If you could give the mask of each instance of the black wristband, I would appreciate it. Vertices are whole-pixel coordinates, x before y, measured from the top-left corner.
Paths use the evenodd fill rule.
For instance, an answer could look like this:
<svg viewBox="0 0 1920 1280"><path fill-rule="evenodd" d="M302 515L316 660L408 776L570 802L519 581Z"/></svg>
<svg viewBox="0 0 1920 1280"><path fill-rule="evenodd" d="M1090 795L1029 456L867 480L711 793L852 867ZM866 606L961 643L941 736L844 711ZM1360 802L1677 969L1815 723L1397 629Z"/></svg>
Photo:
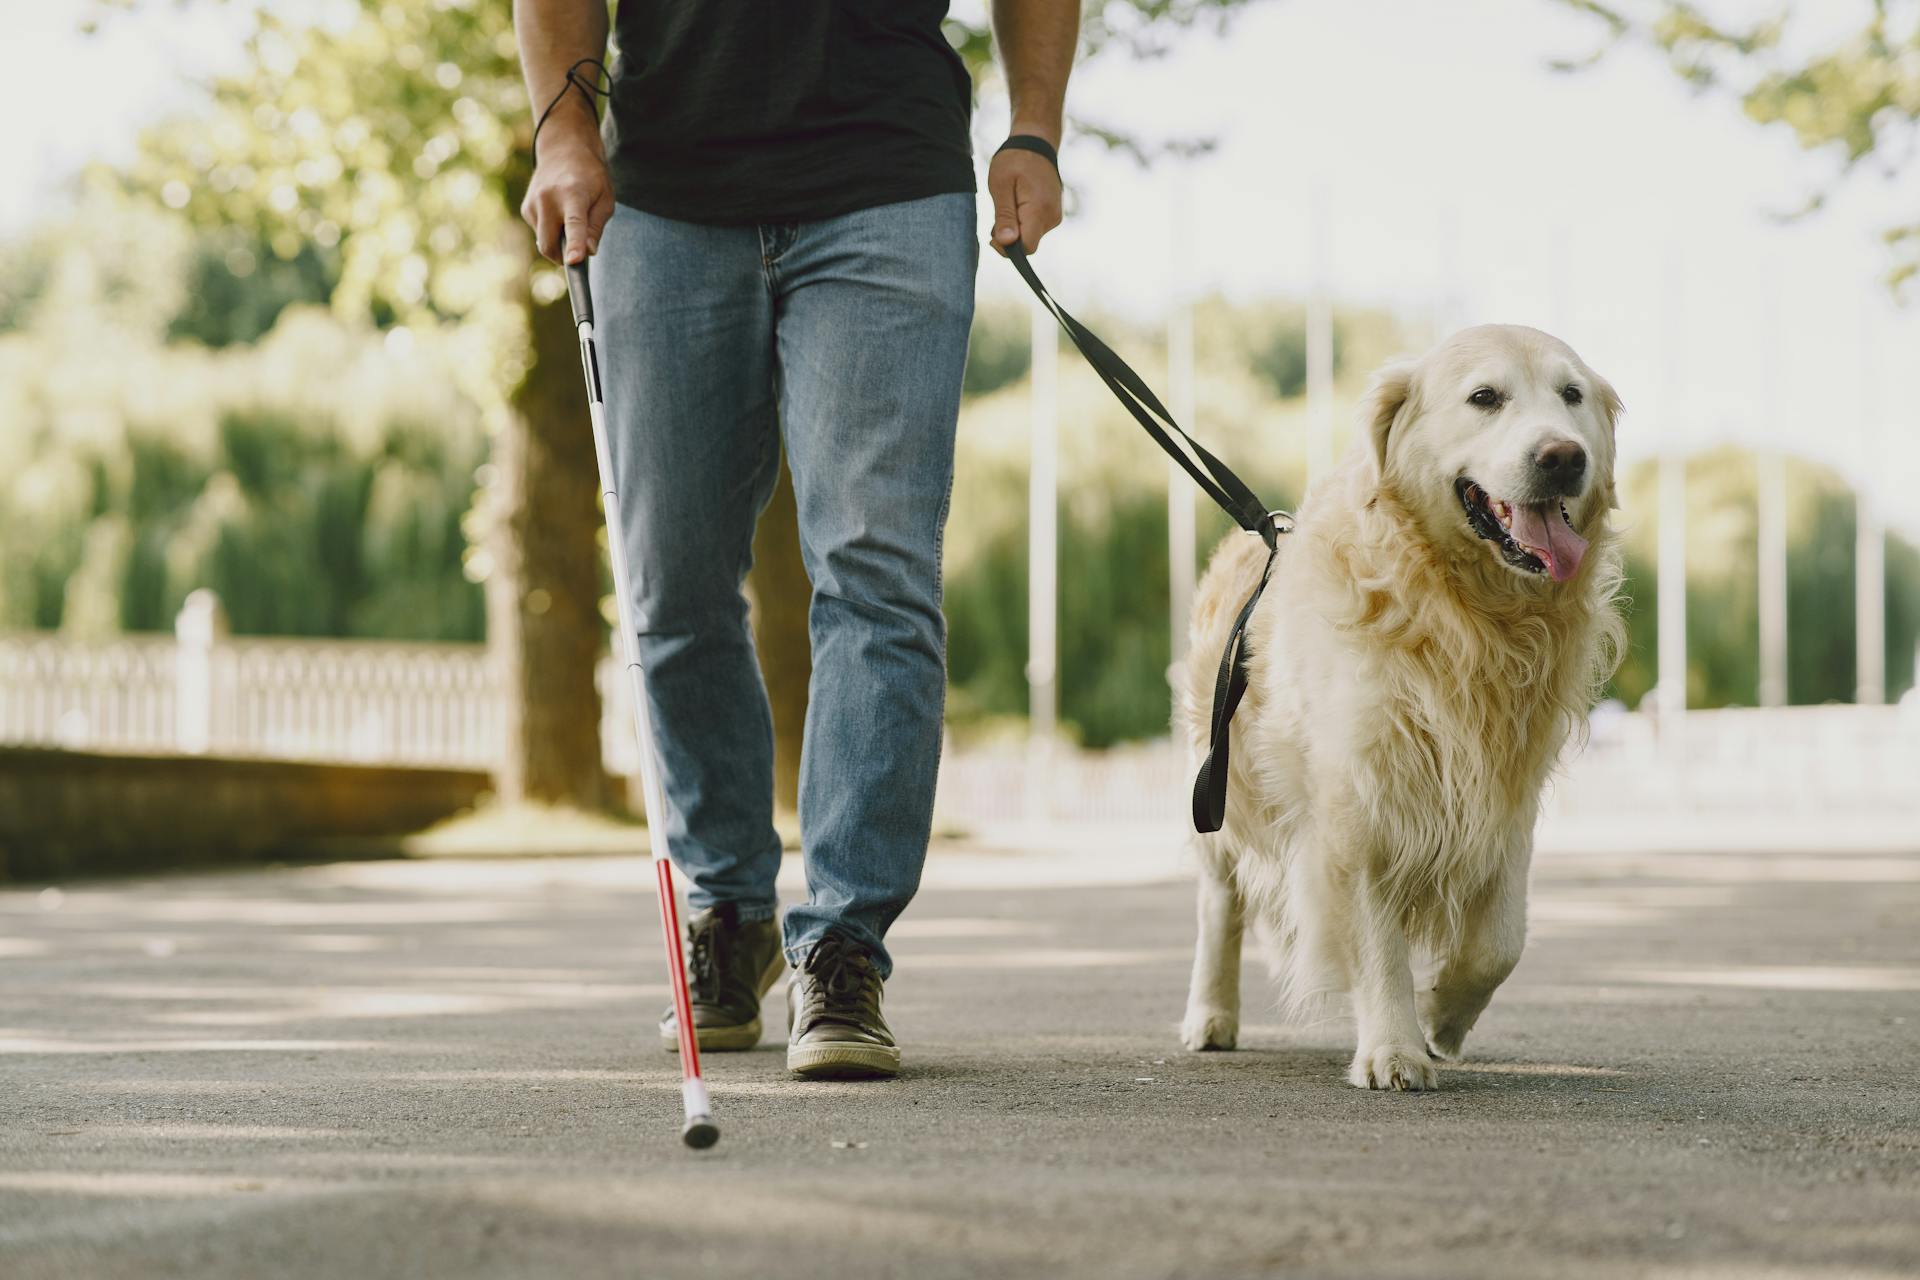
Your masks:
<svg viewBox="0 0 1920 1280"><path fill-rule="evenodd" d="M1037 154L1048 160L1059 174L1059 164L1057 152L1054 146L1045 139L1032 134L1017 134L1009 137L997 149L995 154L1010 150L1021 150Z"/></svg>

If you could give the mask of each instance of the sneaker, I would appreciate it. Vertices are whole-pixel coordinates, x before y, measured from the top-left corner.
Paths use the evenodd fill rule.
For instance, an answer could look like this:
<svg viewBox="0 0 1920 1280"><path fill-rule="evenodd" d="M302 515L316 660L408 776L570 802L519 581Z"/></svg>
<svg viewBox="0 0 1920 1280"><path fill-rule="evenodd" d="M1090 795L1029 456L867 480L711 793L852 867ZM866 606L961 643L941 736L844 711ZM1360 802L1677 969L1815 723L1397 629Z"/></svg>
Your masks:
<svg viewBox="0 0 1920 1280"><path fill-rule="evenodd" d="M690 945L688 975L694 1028L699 1049L710 1052L741 1051L753 1048L762 1036L761 1001L785 967L777 919L739 922L735 903L721 903L694 916L686 928ZM660 1035L668 1051L678 1052L677 1018L671 1006L660 1019Z"/></svg>
<svg viewBox="0 0 1920 1280"><path fill-rule="evenodd" d="M901 1054L881 1015L883 981L876 969L872 951L838 931L823 936L788 982L787 996L789 1027L788 1069L799 1076L815 1079L884 1078L898 1075Z"/></svg>

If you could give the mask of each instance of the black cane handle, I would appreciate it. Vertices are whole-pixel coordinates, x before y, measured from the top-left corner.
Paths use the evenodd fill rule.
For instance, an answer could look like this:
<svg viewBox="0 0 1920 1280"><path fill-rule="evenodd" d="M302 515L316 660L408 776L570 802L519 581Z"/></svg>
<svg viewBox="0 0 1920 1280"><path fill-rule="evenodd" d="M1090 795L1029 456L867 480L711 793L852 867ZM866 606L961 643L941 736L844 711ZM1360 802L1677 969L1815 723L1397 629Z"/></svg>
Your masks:
<svg viewBox="0 0 1920 1280"><path fill-rule="evenodd" d="M580 323L593 323L593 311L590 287L586 262L566 266L567 286L574 321L577 327Z"/></svg>

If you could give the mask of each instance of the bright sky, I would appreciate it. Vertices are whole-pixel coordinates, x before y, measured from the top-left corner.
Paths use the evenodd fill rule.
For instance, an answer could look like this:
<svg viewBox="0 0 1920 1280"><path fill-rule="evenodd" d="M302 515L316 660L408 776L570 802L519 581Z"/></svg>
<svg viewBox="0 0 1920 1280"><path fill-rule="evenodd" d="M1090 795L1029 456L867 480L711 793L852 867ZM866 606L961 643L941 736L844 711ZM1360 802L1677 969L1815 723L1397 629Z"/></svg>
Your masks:
<svg viewBox="0 0 1920 1280"><path fill-rule="evenodd" d="M1627 48L1583 75L1555 75L1546 61L1593 48L1595 28L1546 0L1269 0L1243 12L1224 39L1196 29L1169 58L1137 63L1112 54L1075 76L1073 112L1145 136L1209 134L1222 144L1213 155L1144 172L1091 144L1070 145L1064 160L1081 209L1045 246L1037 263L1069 308L1158 316L1176 290L1246 297L1307 291L1318 275L1338 298L1393 304L1411 315L1531 323L1559 333L1619 387L1631 408L1621 443L1630 458L1675 441L1689 448L1729 438L1794 447L1871 481L1892 521L1919 537L1920 418L1905 375L1920 350L1920 306L1899 312L1884 292L1879 229L1920 212L1920 170L1893 184L1863 174L1821 215L1782 226L1768 214L1793 207L1830 164L1803 156L1786 133L1755 128L1725 98L1695 96L1651 54ZM0 177L0 236L57 206L58 181L88 157L124 155L136 128L166 106L191 100L180 78L225 64L236 55L235 16L217 6L160 6L89 41L74 33L71 4L14 5L0 58ZM982 294L1018 296L1013 272L987 254ZM977 133L984 142L1004 128L1004 105L988 98ZM1839 24L1866 0L1801 3ZM978 14L981 0L956 0L956 12Z"/></svg>
<svg viewBox="0 0 1920 1280"><path fill-rule="evenodd" d="M12 1L5 5L6 35L0 46L0 140L0 238L19 232L23 225L59 209L61 181L92 159L121 160L131 155L139 128L160 115L193 102L195 92L189 78L236 65L244 26L240 6L200 5L182 10L169 3L150 3L132 14L112 14L96 36L81 36L78 25L92 0Z"/></svg>

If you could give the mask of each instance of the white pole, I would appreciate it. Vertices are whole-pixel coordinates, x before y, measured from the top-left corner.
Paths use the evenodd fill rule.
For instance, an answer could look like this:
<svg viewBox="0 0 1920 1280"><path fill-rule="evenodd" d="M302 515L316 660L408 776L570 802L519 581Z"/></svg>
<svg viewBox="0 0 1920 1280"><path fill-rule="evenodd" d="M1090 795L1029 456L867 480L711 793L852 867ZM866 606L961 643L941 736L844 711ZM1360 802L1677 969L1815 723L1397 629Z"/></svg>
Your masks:
<svg viewBox="0 0 1920 1280"><path fill-rule="evenodd" d="M1875 500L1866 483L1856 487L1856 704L1881 705L1885 700L1885 533Z"/></svg>
<svg viewBox="0 0 1920 1280"><path fill-rule="evenodd" d="M1768 446L1756 456L1759 661L1759 704L1764 707L1782 707L1788 702L1787 629L1787 536L1786 459L1779 446L1783 434L1777 429L1780 391L1777 371L1780 357L1779 300L1776 293L1768 297L1764 319L1762 384L1765 391L1764 413L1768 416Z"/></svg>
<svg viewBox="0 0 1920 1280"><path fill-rule="evenodd" d="M1686 460L1672 444L1660 457L1658 468L1659 509L1657 551L1658 602L1656 620L1657 631L1658 709L1662 719L1677 722L1686 710L1685 506Z"/></svg>
<svg viewBox="0 0 1920 1280"><path fill-rule="evenodd" d="M229 623L222 603L211 589L201 588L190 591L176 619L175 708L175 748L183 754L207 754L216 739L217 700L213 670L215 649L229 637Z"/></svg>
<svg viewBox="0 0 1920 1280"><path fill-rule="evenodd" d="M1054 317L1036 301L1032 307L1032 415L1029 499L1029 653L1026 672L1030 690L1029 769L1026 788L1028 817L1036 822L1048 819L1051 787L1051 759L1057 731L1058 686L1057 679L1058 334Z"/></svg>
<svg viewBox="0 0 1920 1280"><path fill-rule="evenodd" d="M1864 312L1861 338L1862 384L1861 456L1852 471L1856 478L1856 704L1881 705L1885 700L1885 531L1873 490L1873 470L1879 456L1879 420L1878 371L1874 317L1870 307Z"/></svg>
<svg viewBox="0 0 1920 1280"><path fill-rule="evenodd" d="M1659 509L1657 549L1657 708L1663 723L1678 724L1687 707L1685 464L1683 439L1686 433L1680 407L1680 348L1684 331L1681 259L1677 251L1669 254L1666 297L1664 402L1666 446L1659 459L1658 482Z"/></svg>
<svg viewBox="0 0 1920 1280"><path fill-rule="evenodd" d="M1170 305L1167 336L1170 408L1177 422L1191 432L1195 427L1196 399L1192 300L1185 281L1191 258L1184 252L1189 222L1185 200L1176 195L1172 229ZM1196 586L1196 485L1176 463L1168 461L1168 502L1169 602L1172 663L1177 667L1187 655L1190 610Z"/></svg>
<svg viewBox="0 0 1920 1280"><path fill-rule="evenodd" d="M1312 287L1307 313L1306 346L1309 447L1308 448L1308 488L1331 469L1333 458L1333 379L1334 363L1332 309L1328 293L1329 232L1325 190L1317 190L1313 198L1311 231Z"/></svg>
<svg viewBox="0 0 1920 1280"><path fill-rule="evenodd" d="M1783 707L1788 701L1787 632L1787 575L1786 464L1784 455L1776 448L1769 448L1756 458L1757 479L1759 658L1759 700L1761 707Z"/></svg>

